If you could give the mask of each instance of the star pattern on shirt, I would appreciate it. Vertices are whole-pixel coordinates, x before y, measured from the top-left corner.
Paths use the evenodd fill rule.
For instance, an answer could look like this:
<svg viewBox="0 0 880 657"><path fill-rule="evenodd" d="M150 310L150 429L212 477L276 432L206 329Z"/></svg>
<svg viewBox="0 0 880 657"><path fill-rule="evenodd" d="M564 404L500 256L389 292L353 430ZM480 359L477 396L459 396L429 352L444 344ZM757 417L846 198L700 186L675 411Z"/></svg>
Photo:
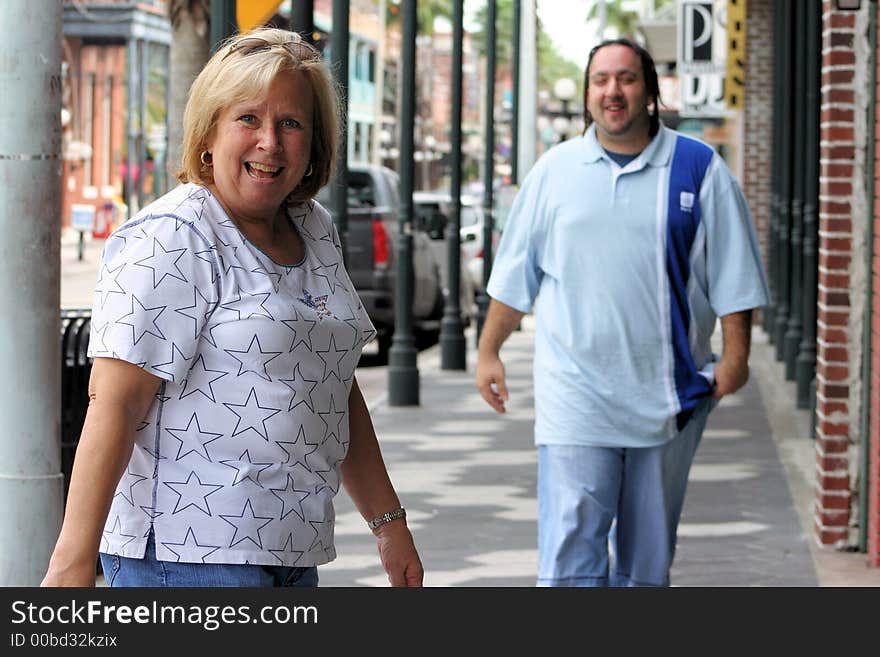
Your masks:
<svg viewBox="0 0 880 657"><path fill-rule="evenodd" d="M168 306L164 305L147 308L140 302L136 295L131 294L131 310L117 320L117 324L130 326L132 330L132 341L135 346L146 335L150 335L161 340L165 340L165 336L159 328L156 320L158 319ZM121 321L127 317L131 317L131 321L127 322Z"/></svg>
<svg viewBox="0 0 880 657"><path fill-rule="evenodd" d="M297 489L292 475L287 473L286 487L270 489L273 495L281 501L282 507L280 518L282 520L287 517L290 513L294 513L303 521L305 521L305 514L301 503L311 495L310 491Z"/></svg>
<svg viewBox="0 0 880 657"><path fill-rule="evenodd" d="M301 404L304 404L310 411L314 413L314 403L312 397L312 393L318 385L318 381L305 378L301 373L300 364L298 361L292 370L292 378L278 380L288 386L293 393L289 403L288 412L292 411Z"/></svg>
<svg viewBox="0 0 880 657"><path fill-rule="evenodd" d="M292 309L294 317L290 319L281 320L282 323L295 333L290 347L288 353L291 353L301 344L306 347L309 351L313 351L313 347L311 333L319 322L316 320L310 320L301 315L294 306ZM302 324L308 327L306 330L302 331Z"/></svg>
<svg viewBox="0 0 880 657"><path fill-rule="evenodd" d="M305 436L305 429L301 424L294 441L275 441L278 446L287 454L287 458L282 464L292 468L299 465L311 472L308 462L308 456L316 452L320 444L309 442ZM309 446L311 449L306 450L305 446ZM292 448L284 447L288 445Z"/></svg>
<svg viewBox="0 0 880 657"><path fill-rule="evenodd" d="M237 313L239 319L244 319L252 317L264 317L271 320L275 319L264 305L271 295L269 292L253 294L239 292L236 299L220 304L222 308ZM246 310L252 306L254 298L262 298L259 304L262 310L249 312L245 317L241 311Z"/></svg>
<svg viewBox="0 0 880 657"><path fill-rule="evenodd" d="M210 317L217 305L217 300L210 300L204 296L198 286L193 286L193 304L177 308L174 311L194 321L193 322L193 339L197 338L201 327L207 324Z"/></svg>
<svg viewBox="0 0 880 657"><path fill-rule="evenodd" d="M338 273L341 265L340 261L334 261L326 264L318 258L319 265L312 268L312 272L326 281L331 294L336 294L336 287L346 288Z"/></svg>
<svg viewBox="0 0 880 657"><path fill-rule="evenodd" d="M267 516L259 516L255 515L250 499L247 499L240 515L227 515L221 514L220 517L233 527L235 528L235 532L230 542L229 547L231 548L247 539L258 548L262 549L262 540L259 533L262 529L273 520L273 517Z"/></svg>
<svg viewBox="0 0 880 657"><path fill-rule="evenodd" d="M130 542L136 538L136 535L128 534L125 533L122 528L120 516L116 515L114 523L110 531L104 530L102 533L102 545L107 545L109 550L110 544L121 542L120 549L124 549ZM122 539L127 539L123 541Z"/></svg>
<svg viewBox="0 0 880 657"><path fill-rule="evenodd" d="M315 494L319 495L323 489L330 489L334 495L338 492L339 483L338 476L338 467L342 460L341 459L331 465L329 465L324 469L315 469L314 472L323 482L315 486Z"/></svg>
<svg viewBox="0 0 880 657"><path fill-rule="evenodd" d="M219 262L219 258L216 247L212 247L201 251L194 252L194 257L204 261L211 265L212 278L211 281L212 284L216 283L219 273L222 268L222 264Z"/></svg>
<svg viewBox="0 0 880 657"><path fill-rule="evenodd" d="M196 454L209 462L213 462L207 449L207 445L224 435L223 433L218 433L203 431L196 413L194 412L185 428L166 428L165 430L180 442L177 454L174 460L178 461L192 453Z"/></svg>
<svg viewBox="0 0 880 657"><path fill-rule="evenodd" d="M314 550L316 547L322 551L323 551L325 546L320 538L326 534L321 528L325 525L330 523L333 520L326 518L320 521L316 520L309 520L308 523L312 528L316 535L308 549L310 551Z"/></svg>
<svg viewBox="0 0 880 657"><path fill-rule="evenodd" d="M181 361L189 361L190 357L185 355L178 347L177 344L172 342L171 349L171 360L166 362L157 364L150 368L154 370L170 376L172 381L176 381L176 376L174 373L174 363Z"/></svg>
<svg viewBox="0 0 880 657"><path fill-rule="evenodd" d="M188 527L184 540L181 544L168 541L160 543L177 557L176 561L179 562L182 560L189 563L197 562L206 563L206 558L222 547L213 545L203 545L198 542L192 527Z"/></svg>
<svg viewBox="0 0 880 657"><path fill-rule="evenodd" d="M264 439L269 441L268 431L264 422L278 413L282 409L261 406L255 388L252 387L244 404L236 404L228 402L222 404L239 418L231 437L235 437L250 429L254 431ZM237 407L241 412L235 410Z"/></svg>
<svg viewBox="0 0 880 657"><path fill-rule="evenodd" d="M179 496L172 513L175 514L193 506L209 516L212 515L208 502L207 497L221 489L224 485L207 483L203 483L195 471L191 471L185 482L165 482L165 485Z"/></svg>
<svg viewBox="0 0 880 657"><path fill-rule="evenodd" d="M347 440L344 444L341 438L341 424L346 415L346 408L338 409L336 407L335 395L331 394L330 405L326 411L319 411L318 414L325 426L324 441L328 440L332 436L341 446L345 447L348 443Z"/></svg>
<svg viewBox="0 0 880 657"><path fill-rule="evenodd" d="M228 375L227 371L209 369L206 365L202 354L199 354L184 381L182 390L179 398L182 399L197 392L201 393L204 397L212 402L216 403L215 394L211 385L218 380Z"/></svg>
<svg viewBox="0 0 880 657"><path fill-rule="evenodd" d="M189 249L185 248L167 250L157 238L153 237L153 254L133 263L135 266L144 267L152 270L153 280L153 289L157 289L167 276L187 283L185 275L176 264Z"/></svg>
<svg viewBox="0 0 880 657"><path fill-rule="evenodd" d="M117 487L117 491L113 497L119 496L126 500L130 505L134 506L134 495L133 490L136 485L150 477L132 472L130 462ZM126 489L128 493L126 496Z"/></svg>
<svg viewBox="0 0 880 657"><path fill-rule="evenodd" d="M267 369L268 363L278 357L283 352L263 351L258 336L254 334L247 349L243 350L223 349L226 353L239 362L240 366L237 376L241 376L247 372L251 372L268 381L272 381ZM240 358L234 354L244 354L245 356Z"/></svg>
<svg viewBox="0 0 880 657"><path fill-rule="evenodd" d="M263 275L269 278L272 283L275 293L279 290L281 280L283 278L281 274L275 271L270 271L266 266L261 264L261 265L251 270L252 273Z"/></svg>
<svg viewBox="0 0 880 657"><path fill-rule="evenodd" d="M330 376L335 376L337 381L342 382L342 378L340 374L340 366L342 361L349 352L346 350L340 350L336 348L335 336L331 334L329 345L326 350L316 350L316 355L324 362L324 372L322 378L322 383L327 381Z"/></svg>
<svg viewBox="0 0 880 657"><path fill-rule="evenodd" d="M259 487L264 488L259 479L261 473L268 468L272 467L275 464L271 462L253 462L247 449L236 460L228 459L220 462L228 467L237 470L231 486L235 486L247 480Z"/></svg>
<svg viewBox="0 0 880 657"><path fill-rule="evenodd" d="M112 323L110 320L101 325L93 321L90 325L90 339L93 345L94 351L101 354L108 353L110 350L106 342L106 334Z"/></svg>
<svg viewBox="0 0 880 657"><path fill-rule="evenodd" d="M106 304L108 297L113 294L127 294L126 290L118 281L119 276L125 268L128 263L123 262L114 268L110 268L106 264L101 267L98 280L96 284L94 292L99 297L99 307L103 309ZM114 285L116 289L113 289Z"/></svg>
<svg viewBox="0 0 880 657"><path fill-rule="evenodd" d="M279 561L283 565L295 565L305 552L296 550L293 549L293 534L289 533L282 548L278 549L268 549ZM285 559L285 556L290 557Z"/></svg>

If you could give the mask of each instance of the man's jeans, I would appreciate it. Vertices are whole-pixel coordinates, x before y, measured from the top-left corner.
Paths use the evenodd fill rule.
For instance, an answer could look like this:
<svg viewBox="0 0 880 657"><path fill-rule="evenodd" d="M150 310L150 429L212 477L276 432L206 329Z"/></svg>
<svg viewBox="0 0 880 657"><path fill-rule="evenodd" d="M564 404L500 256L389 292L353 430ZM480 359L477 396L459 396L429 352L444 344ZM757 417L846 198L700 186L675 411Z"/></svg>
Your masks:
<svg viewBox="0 0 880 657"><path fill-rule="evenodd" d="M318 583L317 567L266 566L246 564L227 564L191 563L160 561L156 560L154 536L151 529L144 558L138 559L99 553L106 582L111 587L316 587Z"/></svg>
<svg viewBox="0 0 880 657"><path fill-rule="evenodd" d="M708 398L699 405L684 428L669 442L653 448L623 448L558 445L539 445L538 484L539 586L668 586L670 569L675 551L678 524L683 504L690 467L710 411L717 402Z"/></svg>

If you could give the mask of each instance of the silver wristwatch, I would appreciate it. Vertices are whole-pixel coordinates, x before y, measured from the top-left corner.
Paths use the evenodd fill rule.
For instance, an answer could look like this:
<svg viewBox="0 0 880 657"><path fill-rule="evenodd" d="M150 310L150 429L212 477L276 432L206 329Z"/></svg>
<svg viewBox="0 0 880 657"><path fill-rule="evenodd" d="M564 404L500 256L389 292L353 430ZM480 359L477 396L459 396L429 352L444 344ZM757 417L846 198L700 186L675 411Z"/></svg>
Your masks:
<svg viewBox="0 0 880 657"><path fill-rule="evenodd" d="M382 525L397 519L406 519L406 512L404 508L400 507L392 511L388 512L373 519L367 523L370 530L374 530Z"/></svg>

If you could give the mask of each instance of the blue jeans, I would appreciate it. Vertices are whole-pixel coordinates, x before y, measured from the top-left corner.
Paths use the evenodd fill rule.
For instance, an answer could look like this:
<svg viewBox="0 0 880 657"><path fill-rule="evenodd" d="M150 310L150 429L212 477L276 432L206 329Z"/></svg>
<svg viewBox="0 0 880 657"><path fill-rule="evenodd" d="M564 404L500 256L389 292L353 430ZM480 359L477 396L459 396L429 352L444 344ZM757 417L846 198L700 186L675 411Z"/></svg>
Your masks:
<svg viewBox="0 0 880 657"><path fill-rule="evenodd" d="M669 586L669 569L674 557L678 527L690 468L710 411L717 402L708 399L699 405L688 422L672 440L660 446L648 448L619 448L564 445L539 445L538 482L538 526L539 560L538 586Z"/></svg>
<svg viewBox="0 0 880 657"><path fill-rule="evenodd" d="M318 587L317 567L268 566L245 564L222 564L157 561L155 554L155 539L151 529L148 539L144 558L138 559L100 553L101 564L107 584L111 587Z"/></svg>

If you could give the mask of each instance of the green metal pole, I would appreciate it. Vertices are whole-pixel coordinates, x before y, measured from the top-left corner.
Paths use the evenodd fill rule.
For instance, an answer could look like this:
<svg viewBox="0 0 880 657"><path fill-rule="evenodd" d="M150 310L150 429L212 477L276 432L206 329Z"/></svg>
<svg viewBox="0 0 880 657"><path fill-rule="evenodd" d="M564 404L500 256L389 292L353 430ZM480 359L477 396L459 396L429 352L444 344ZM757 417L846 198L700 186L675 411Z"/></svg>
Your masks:
<svg viewBox="0 0 880 657"><path fill-rule="evenodd" d="M803 245L804 223L803 211L806 166L804 166L805 126L805 112L816 108L806 103L807 54L806 41L808 4L804 2L795 3L795 31L793 36L794 68L794 103L792 115L793 122L792 167L793 182L792 187L790 244L791 248L790 306L784 339L785 378L790 381L794 380L797 357L801 340L803 296L802 290L803 266Z"/></svg>
<svg viewBox="0 0 880 657"><path fill-rule="evenodd" d="M454 0L453 5L453 38L451 71L452 83L452 111L450 131L451 161L451 178L450 185L452 208L450 219L446 232L449 296L445 305L439 341L441 346L441 370L466 370L466 347L460 303L461 279L461 244L460 240L462 112L463 78L462 70L463 60L463 0Z"/></svg>
<svg viewBox="0 0 880 657"><path fill-rule="evenodd" d="M870 459L871 400L872 355L871 350L872 345L873 297L874 223L875 218L874 205L876 190L875 172L876 168L877 93L877 69L878 27L877 4L872 2L869 6L870 74L870 101L867 110L868 142L866 163L868 188L867 219L867 293L864 313L863 334L861 407L860 411L861 455L859 486L859 530L858 547L860 552L867 552L869 513L877 513L877 501L869 499L871 466Z"/></svg>
<svg viewBox="0 0 880 657"><path fill-rule="evenodd" d="M805 409L810 407L816 362L818 259L818 210L820 122L821 48L821 30L822 24L820 0L809 0L807 12L807 78L805 110L805 147L804 158L806 175L804 196L803 287L803 332L796 366L797 408Z"/></svg>
<svg viewBox="0 0 880 657"><path fill-rule="evenodd" d="M765 309L763 315L763 328L772 342L774 338L776 305L778 305L778 214L781 159L782 89L781 52L782 47L781 32L781 2L777 0L773 4L773 99L772 128L772 151L770 213L768 232L767 257L768 269L768 282L771 294L771 302Z"/></svg>
<svg viewBox="0 0 880 657"><path fill-rule="evenodd" d="M219 48L223 41L238 32L236 8L236 0L211 0L210 10L211 50L212 55Z"/></svg>
<svg viewBox="0 0 880 657"><path fill-rule="evenodd" d="M483 288L478 298L477 337L478 342L489 304L487 287L492 265L492 241L494 225L493 206L494 157L494 110L496 59L496 0L487 0L486 52L487 61L486 68L486 79L484 149L484 183L483 206L484 217L483 238Z"/></svg>
<svg viewBox="0 0 880 657"><path fill-rule="evenodd" d="M403 29L401 79L402 83L400 137L400 186L401 208L396 257L397 272L395 282L395 328L389 356L389 406L410 406L419 405L419 376L412 324L413 279L413 203L414 157L415 77L417 17L416 0L403 0L401 4Z"/></svg>
<svg viewBox="0 0 880 657"><path fill-rule="evenodd" d="M511 126L512 141L511 146L511 169L510 180L513 185L517 185L519 180L518 163L519 139L519 116L520 94L520 72L521 0L513 0L513 41L512 64L513 92Z"/></svg>
<svg viewBox="0 0 880 657"><path fill-rule="evenodd" d="M314 0L291 0L291 30L300 34L304 40L314 44Z"/></svg>
<svg viewBox="0 0 880 657"><path fill-rule="evenodd" d="M791 251L790 247L791 207L791 191L792 169L796 166L791 160L792 130L792 65L793 49L792 26L793 10L791 0L782 0L782 21L780 37L782 41L780 64L782 76L781 112L782 122L780 133L780 188L777 207L778 211L778 284L777 291L778 299L775 316L774 339L776 360L783 360L785 342L784 337L788 321L791 288L790 281Z"/></svg>
<svg viewBox="0 0 880 657"><path fill-rule="evenodd" d="M340 92L340 111L347 125L349 117L349 42L350 38L349 19L350 0L333 0L332 9L332 32L330 40L331 56L331 63ZM335 179L331 189L331 202L335 224L339 235L343 256L347 258L348 201L347 197L348 179L348 129L341 133Z"/></svg>

